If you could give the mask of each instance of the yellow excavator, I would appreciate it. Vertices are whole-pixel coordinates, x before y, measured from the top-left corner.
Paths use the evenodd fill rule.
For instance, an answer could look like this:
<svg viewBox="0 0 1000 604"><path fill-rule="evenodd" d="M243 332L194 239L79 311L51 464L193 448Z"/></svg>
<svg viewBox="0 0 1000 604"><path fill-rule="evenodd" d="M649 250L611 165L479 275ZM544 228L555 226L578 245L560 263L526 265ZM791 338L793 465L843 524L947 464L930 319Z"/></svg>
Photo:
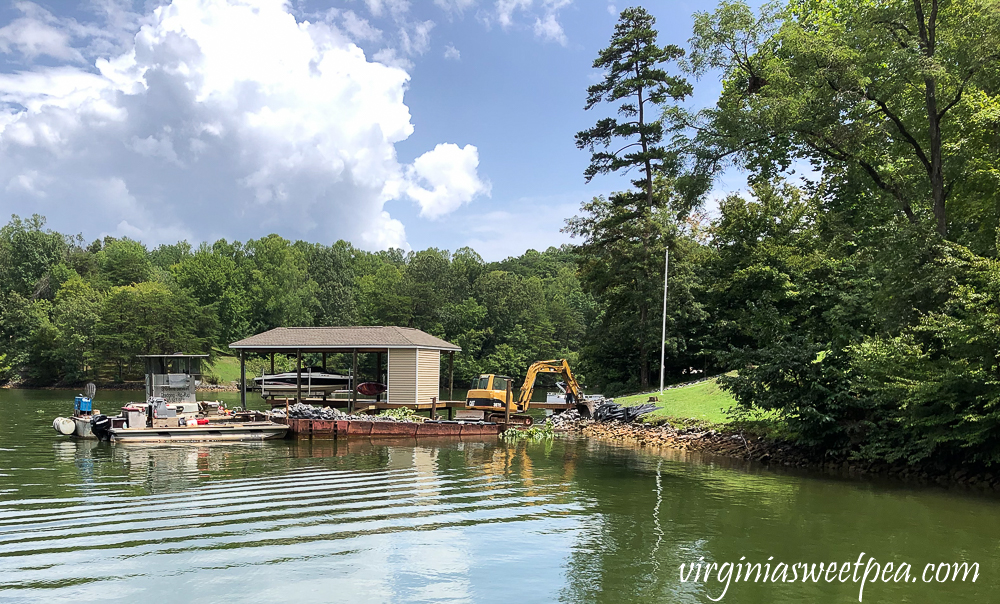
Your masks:
<svg viewBox="0 0 1000 604"><path fill-rule="evenodd" d="M581 387L573 375L566 359L536 361L529 368L516 400L512 391L509 403L510 423L529 427L533 422L532 418L524 413L528 410L537 376L541 373L553 373L560 374L565 384L567 404L576 404L582 416L589 417L591 412ZM506 419L509 386L513 391L513 379L507 376L492 374L481 374L467 394L466 409L484 410L484 420L502 422Z"/></svg>

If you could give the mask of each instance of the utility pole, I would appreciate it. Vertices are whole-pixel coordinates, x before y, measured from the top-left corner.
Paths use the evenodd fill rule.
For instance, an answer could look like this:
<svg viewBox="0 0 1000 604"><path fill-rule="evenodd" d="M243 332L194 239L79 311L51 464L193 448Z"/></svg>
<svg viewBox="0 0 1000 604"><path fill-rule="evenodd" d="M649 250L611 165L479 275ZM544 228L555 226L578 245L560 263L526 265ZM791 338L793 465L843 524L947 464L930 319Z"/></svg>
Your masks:
<svg viewBox="0 0 1000 604"><path fill-rule="evenodd" d="M665 256L664 283L663 308L662 321L661 344L660 384L660 393L662 394L664 390L664 375L665 353L665 339L666 321L667 299L667 279L669 263L669 247L665 246L666 251Z"/></svg>

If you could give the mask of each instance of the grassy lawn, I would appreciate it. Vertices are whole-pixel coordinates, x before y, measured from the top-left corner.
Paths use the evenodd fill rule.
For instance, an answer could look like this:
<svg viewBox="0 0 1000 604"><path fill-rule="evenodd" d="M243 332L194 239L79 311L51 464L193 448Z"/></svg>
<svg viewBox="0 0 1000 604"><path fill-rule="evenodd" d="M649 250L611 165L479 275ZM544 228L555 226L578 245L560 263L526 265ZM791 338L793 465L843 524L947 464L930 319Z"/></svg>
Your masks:
<svg viewBox="0 0 1000 604"><path fill-rule="evenodd" d="M714 378L694 385L665 390L662 395L656 392L614 398L616 403L627 406L645 403L651 395L657 397L659 409L646 416L647 420L659 417L670 417L701 420L713 423L725 423L729 420L723 411L734 405L735 401L730 394L719 387Z"/></svg>
<svg viewBox="0 0 1000 604"><path fill-rule="evenodd" d="M228 384L233 381L238 381L240 377L240 366L238 357L224 356L218 355L213 365L204 367L204 371L210 371L219 377L219 384Z"/></svg>

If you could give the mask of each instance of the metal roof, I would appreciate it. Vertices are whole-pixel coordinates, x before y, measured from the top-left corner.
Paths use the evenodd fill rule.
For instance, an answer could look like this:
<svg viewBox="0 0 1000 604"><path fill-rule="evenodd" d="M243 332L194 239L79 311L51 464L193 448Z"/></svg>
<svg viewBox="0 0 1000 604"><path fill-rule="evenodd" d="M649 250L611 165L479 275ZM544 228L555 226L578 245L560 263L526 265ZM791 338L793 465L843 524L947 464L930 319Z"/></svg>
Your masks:
<svg viewBox="0 0 1000 604"><path fill-rule="evenodd" d="M263 351L296 350L319 352L373 349L433 349L447 351L461 351L460 347L417 329L397 326L345 326L343 327L280 327L231 343L228 347L235 349Z"/></svg>

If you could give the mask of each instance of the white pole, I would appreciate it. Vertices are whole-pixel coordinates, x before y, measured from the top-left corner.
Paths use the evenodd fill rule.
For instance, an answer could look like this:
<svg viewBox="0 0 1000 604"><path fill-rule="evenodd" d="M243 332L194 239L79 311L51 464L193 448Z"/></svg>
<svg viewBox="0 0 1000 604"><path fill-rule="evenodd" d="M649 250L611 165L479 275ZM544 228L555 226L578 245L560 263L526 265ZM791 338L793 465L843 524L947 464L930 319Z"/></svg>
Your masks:
<svg viewBox="0 0 1000 604"><path fill-rule="evenodd" d="M664 390L664 375L665 353L666 309L667 311L667 279L669 263L669 249L667 246L665 254L664 287L662 324L661 345L660 387L660 393L662 394Z"/></svg>

